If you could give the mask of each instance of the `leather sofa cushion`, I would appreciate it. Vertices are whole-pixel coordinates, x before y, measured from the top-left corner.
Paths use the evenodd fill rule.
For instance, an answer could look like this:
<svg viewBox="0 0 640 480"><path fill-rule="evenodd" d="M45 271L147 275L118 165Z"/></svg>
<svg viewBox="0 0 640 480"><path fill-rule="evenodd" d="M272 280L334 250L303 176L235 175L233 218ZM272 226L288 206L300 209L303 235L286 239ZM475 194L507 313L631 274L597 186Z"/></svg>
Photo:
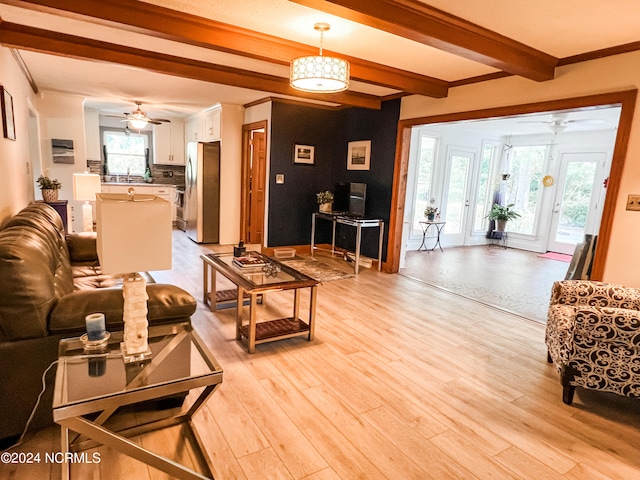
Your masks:
<svg viewBox="0 0 640 480"><path fill-rule="evenodd" d="M102 274L99 266L95 267L81 266L72 266L75 290L83 290L99 288L107 288L117 286L122 286L123 282L123 275L119 274ZM145 278L147 284L155 283L154 279L146 272L139 272L139 274Z"/></svg>
<svg viewBox="0 0 640 480"><path fill-rule="evenodd" d="M74 287L68 260L59 254L59 247L46 238L45 230L16 226L11 226L2 230L0 237L0 292L4 292L0 297L0 337L4 340L15 340L47 336L47 321L49 313L59 298L73 291Z"/></svg>
<svg viewBox="0 0 640 480"><path fill-rule="evenodd" d="M118 287L97 289L76 291L61 298L51 312L49 330L51 334L70 333L77 334L86 332L85 315L89 313L105 313L107 330L113 331L122 330L123 302L122 289ZM148 319L150 323L164 323L190 317L196 311L196 302L192 295L177 286L165 284L147 284L147 292L149 297L148 304Z"/></svg>
<svg viewBox="0 0 640 480"><path fill-rule="evenodd" d="M94 232L84 232L66 235L66 241L69 252L70 259L72 263L94 262L98 263L97 244L97 234Z"/></svg>

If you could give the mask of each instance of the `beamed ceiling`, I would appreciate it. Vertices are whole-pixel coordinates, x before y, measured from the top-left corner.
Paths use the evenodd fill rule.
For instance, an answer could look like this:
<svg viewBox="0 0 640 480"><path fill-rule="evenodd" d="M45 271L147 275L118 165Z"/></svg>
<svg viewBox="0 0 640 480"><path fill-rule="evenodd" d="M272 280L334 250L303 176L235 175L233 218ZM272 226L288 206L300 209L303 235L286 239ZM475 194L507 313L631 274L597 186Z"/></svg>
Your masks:
<svg viewBox="0 0 640 480"><path fill-rule="evenodd" d="M211 2L192 0L154 0L146 2L129 0L0 0L0 45L17 50L38 89L85 95L88 104L107 110L127 108L137 99L146 103L148 114L186 115L220 102L246 104L273 97L317 103L336 108L353 106L378 109L382 100L413 94L442 98L454 87L513 74L533 82L553 81L557 66L637 49L637 20L640 16L640 1L622 0L612 3L599 0L539 0L535 2L504 0L470 0L466 2L401 0L222 0ZM288 66L291 58L318 53L319 37L312 24L323 21L333 26L325 35L324 52L350 60L352 81L346 93L320 95L296 91L288 85Z"/></svg>

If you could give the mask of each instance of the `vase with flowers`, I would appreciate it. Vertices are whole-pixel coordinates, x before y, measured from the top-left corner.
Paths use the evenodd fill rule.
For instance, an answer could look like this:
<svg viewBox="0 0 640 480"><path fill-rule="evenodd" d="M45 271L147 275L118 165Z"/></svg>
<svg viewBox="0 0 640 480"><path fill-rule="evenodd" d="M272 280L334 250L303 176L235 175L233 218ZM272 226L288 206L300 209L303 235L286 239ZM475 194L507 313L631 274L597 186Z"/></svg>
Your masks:
<svg viewBox="0 0 640 480"><path fill-rule="evenodd" d="M317 198L317 202L319 205L319 211L322 213L332 213L332 205L334 200L334 196L332 192L327 190L328 191L323 191L316 194Z"/></svg>
<svg viewBox="0 0 640 480"><path fill-rule="evenodd" d="M424 216L426 217L428 221L432 221L435 220L436 215L439 213L438 208L431 205L430 205L425 208L424 212Z"/></svg>
<svg viewBox="0 0 640 480"><path fill-rule="evenodd" d="M43 199L46 203L50 203L58 201L58 192L62 187L61 183L56 179L52 179L46 175L40 175L37 181L42 192Z"/></svg>

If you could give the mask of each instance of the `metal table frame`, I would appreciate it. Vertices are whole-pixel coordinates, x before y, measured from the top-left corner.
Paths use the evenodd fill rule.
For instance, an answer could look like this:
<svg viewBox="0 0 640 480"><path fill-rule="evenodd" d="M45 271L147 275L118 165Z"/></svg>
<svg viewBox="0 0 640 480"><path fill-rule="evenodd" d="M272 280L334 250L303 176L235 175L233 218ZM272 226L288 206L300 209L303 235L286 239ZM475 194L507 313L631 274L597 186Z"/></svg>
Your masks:
<svg viewBox="0 0 640 480"><path fill-rule="evenodd" d="M282 272L296 278L284 281L260 284L251 280L252 274L251 270L245 271L224 261L233 258L232 254L216 254L212 253L200 255L203 262L203 300L205 304L209 303L213 312L219 297L216 291L216 272L221 274L236 285L236 338L239 342L246 337L248 353L254 353L257 344L299 336L307 336L308 341L312 341L314 337L318 281L270 258L269 261L279 266ZM257 305L259 297L263 298L266 293L294 289L293 313L292 317L257 322ZM308 322L299 319L300 307L300 289L310 288L310 297L308 317ZM249 314L248 325L244 321L243 308L247 295L249 299ZM246 253L258 255L257 251Z"/></svg>
<svg viewBox="0 0 640 480"><path fill-rule="evenodd" d="M139 374L129 382L126 390L90 398L70 401L67 397L67 364L89 357L83 353L82 344L79 338L62 339L59 346L59 363L56 377L53 408L54 421L61 425L61 447L64 454L89 448L99 444L112 448L179 479L213 479L215 473L211 460L202 448L202 442L192 422L192 418L222 382L223 370L188 322L179 324L154 326L149 329L149 339L153 336L175 335L164 348L147 363ZM158 420L117 431L110 430L103 424L121 407L173 395L204 387L189 409ZM194 443L203 465L209 470L204 475L163 456L152 452L127 438L173 426L186 424L186 432ZM186 337L190 337L191 344L197 350L211 372L151 385L144 385L145 380ZM62 478L68 480L70 476L70 463L64 462L62 466ZM122 339L122 332L114 332L108 344L119 344ZM80 434L86 436L90 441L78 442ZM95 419L86 416L94 413L99 413ZM79 434L72 437L70 430ZM109 355L117 355L113 349Z"/></svg>
<svg viewBox="0 0 640 480"><path fill-rule="evenodd" d="M312 213L311 247L311 256L314 257L314 251L320 248L315 246L315 237L316 223L318 218L332 222L332 244L331 253L334 254L338 253L343 254L343 252L339 252L335 250L336 225L341 224L356 227L356 238L355 261L354 271L356 275L359 273L359 261L361 249L361 242L362 228L379 227L379 233L378 266L378 271L381 271L382 263L382 258L384 231L384 223L382 219L368 219L316 212Z"/></svg>
<svg viewBox="0 0 640 480"><path fill-rule="evenodd" d="M422 242L418 250L419 252L424 246L424 250L428 252L432 251L439 247L442 252L443 250L440 241L441 232L446 223L447 222L441 221L418 221L423 231L423 235ZM437 233L436 238L436 242L432 248L428 249L425 244L426 240L426 236L429 230L432 225L434 225L436 229Z"/></svg>

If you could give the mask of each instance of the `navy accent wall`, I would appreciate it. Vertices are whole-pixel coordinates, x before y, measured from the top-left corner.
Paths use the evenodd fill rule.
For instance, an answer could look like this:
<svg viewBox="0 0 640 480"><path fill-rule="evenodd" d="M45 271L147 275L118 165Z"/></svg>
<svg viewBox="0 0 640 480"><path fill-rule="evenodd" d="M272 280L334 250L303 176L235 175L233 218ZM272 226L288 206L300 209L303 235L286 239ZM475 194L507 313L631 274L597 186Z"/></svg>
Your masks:
<svg viewBox="0 0 640 480"><path fill-rule="evenodd" d="M380 218L385 222L384 249L386 253L387 231L390 211L397 128L400 110L400 100L383 102L381 110L355 108L333 111L311 107L274 102L272 106L270 183L269 196L269 222L268 245L272 247L284 245L306 245L310 244L311 214L318 209L315 194L322 190L334 190L337 182L362 182L367 184L366 216ZM370 171L347 171L348 141L371 140ZM315 146L315 166L293 164L293 149L295 143ZM378 230L372 228L363 230L362 254L377 259L378 245ZM354 249L355 235L352 227L339 226L337 233L337 245L350 250ZM316 239L318 243L331 243L331 223L319 221ZM285 174L285 184L275 184L275 174Z"/></svg>

